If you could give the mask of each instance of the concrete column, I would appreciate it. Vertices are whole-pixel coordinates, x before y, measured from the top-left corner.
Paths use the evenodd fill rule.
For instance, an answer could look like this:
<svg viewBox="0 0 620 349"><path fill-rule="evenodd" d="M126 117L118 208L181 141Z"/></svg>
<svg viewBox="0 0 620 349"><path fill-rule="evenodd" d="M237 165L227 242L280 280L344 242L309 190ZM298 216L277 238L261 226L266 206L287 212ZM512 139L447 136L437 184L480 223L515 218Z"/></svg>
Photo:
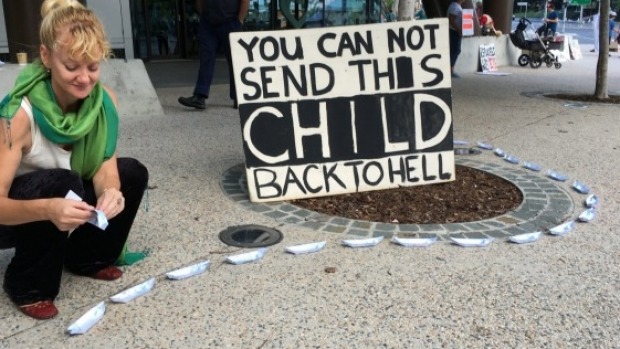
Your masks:
<svg viewBox="0 0 620 349"><path fill-rule="evenodd" d="M513 8L514 0L488 0L483 2L483 13L491 16L494 22L495 29L502 31L502 33L510 33L512 26L512 20Z"/></svg>

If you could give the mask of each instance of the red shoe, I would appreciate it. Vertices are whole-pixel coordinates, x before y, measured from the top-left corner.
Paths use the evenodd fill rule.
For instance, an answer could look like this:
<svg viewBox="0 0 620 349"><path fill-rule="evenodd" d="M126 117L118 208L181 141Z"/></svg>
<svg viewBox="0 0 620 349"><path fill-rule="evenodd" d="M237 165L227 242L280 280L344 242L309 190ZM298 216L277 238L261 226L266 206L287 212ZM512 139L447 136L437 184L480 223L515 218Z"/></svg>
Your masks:
<svg viewBox="0 0 620 349"><path fill-rule="evenodd" d="M19 306L20 311L28 316L38 320L44 320L52 318L58 314L58 310L53 303L53 301L47 300L41 301L27 305Z"/></svg>
<svg viewBox="0 0 620 349"><path fill-rule="evenodd" d="M109 266L91 275L95 279L108 281L112 281L120 278L123 274L121 270L114 266Z"/></svg>

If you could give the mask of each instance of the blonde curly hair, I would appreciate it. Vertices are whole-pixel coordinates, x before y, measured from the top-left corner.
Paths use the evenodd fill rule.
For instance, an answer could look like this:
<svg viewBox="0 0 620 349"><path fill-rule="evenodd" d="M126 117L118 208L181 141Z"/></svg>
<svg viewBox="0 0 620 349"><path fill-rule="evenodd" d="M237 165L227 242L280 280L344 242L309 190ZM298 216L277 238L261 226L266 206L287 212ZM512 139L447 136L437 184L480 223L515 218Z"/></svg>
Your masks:
<svg viewBox="0 0 620 349"><path fill-rule="evenodd" d="M41 44L54 51L62 47L66 48L70 56L75 59L83 59L89 61L98 61L111 57L111 49L103 25L94 12L84 7L81 3L76 0L44 0L41 9L41 13L42 19L40 31L40 38ZM70 34L71 38L68 42L61 42L57 39L64 30Z"/></svg>

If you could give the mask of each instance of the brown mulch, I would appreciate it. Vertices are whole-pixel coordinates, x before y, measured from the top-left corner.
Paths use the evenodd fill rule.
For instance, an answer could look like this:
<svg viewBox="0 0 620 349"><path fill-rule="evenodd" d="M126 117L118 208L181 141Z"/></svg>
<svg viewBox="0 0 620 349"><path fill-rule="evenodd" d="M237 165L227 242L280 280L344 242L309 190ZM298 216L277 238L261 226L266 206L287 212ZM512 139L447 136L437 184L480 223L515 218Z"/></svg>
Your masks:
<svg viewBox="0 0 620 349"><path fill-rule="evenodd" d="M505 180L489 173L468 167L456 165L456 181L437 184L390 189L325 197L294 200L293 204L319 213L352 219L386 223L417 224L469 222L495 217L516 209L523 200L522 194L516 186Z"/></svg>
<svg viewBox="0 0 620 349"><path fill-rule="evenodd" d="M545 97L580 102L592 102L597 103L616 104L620 104L620 95L609 95L609 98L603 99L598 99L593 96L593 94L545 94Z"/></svg>

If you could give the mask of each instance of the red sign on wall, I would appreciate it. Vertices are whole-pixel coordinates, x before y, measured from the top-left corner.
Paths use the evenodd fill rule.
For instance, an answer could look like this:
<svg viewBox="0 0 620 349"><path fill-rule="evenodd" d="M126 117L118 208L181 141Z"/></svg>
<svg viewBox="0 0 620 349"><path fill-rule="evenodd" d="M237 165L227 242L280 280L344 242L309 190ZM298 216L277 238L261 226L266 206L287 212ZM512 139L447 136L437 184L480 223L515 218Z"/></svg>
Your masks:
<svg viewBox="0 0 620 349"><path fill-rule="evenodd" d="M463 10L462 21L462 30L463 36L473 36L474 34L474 14L473 9L465 9Z"/></svg>

